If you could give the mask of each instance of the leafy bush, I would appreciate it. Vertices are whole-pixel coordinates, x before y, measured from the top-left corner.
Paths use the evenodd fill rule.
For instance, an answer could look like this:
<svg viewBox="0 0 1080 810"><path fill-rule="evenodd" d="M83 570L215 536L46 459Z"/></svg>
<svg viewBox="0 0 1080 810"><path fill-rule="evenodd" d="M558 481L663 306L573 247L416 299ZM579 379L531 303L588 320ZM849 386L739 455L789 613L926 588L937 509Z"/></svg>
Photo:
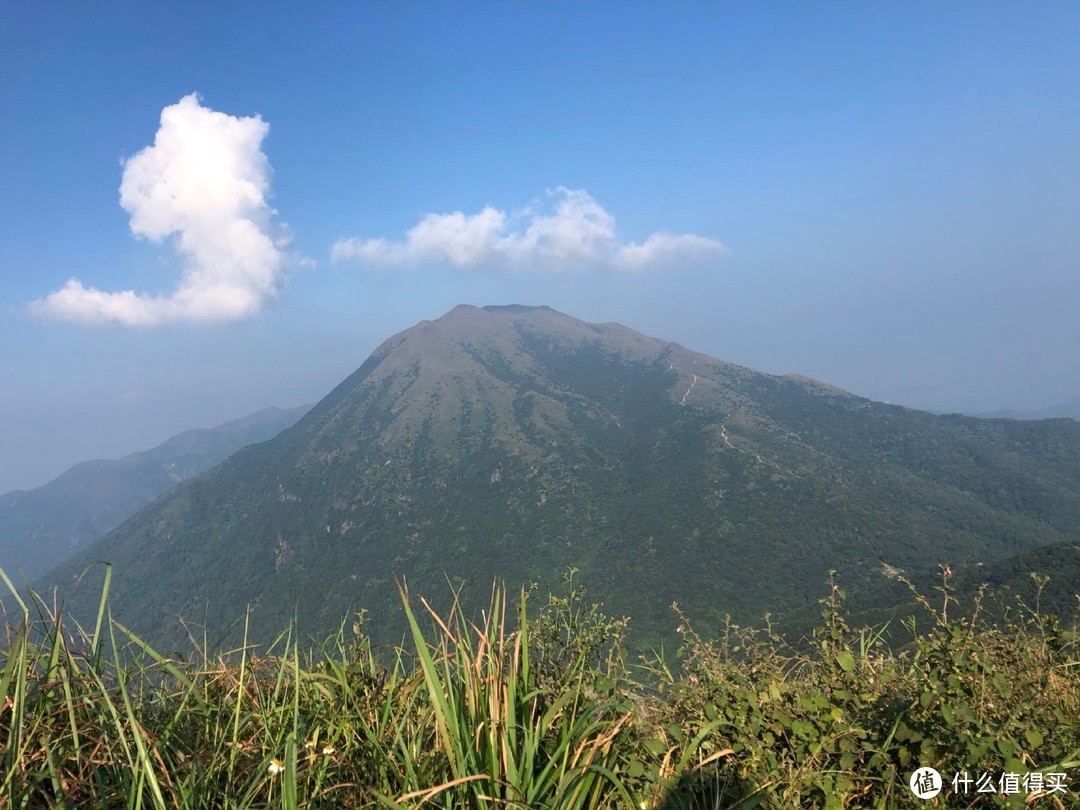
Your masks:
<svg viewBox="0 0 1080 810"><path fill-rule="evenodd" d="M944 794L954 801L983 805L990 801L1020 807L1037 792L979 794L951 784L952 775L1063 773L1080 768L1080 676L1075 637L1069 638L1055 621L1023 606L1002 628L980 621L981 596L968 616L949 618L957 606L949 582L951 572L943 566L940 609L920 594L916 596L935 622L929 633L917 634L915 619L911 620L912 642L894 654L885 647L882 630L849 630L842 611L844 591L832 580L811 653L795 650L773 634L729 625L719 644L701 639L683 616L683 670L677 677L656 660L651 670L663 677L671 697L659 707L667 741L677 743L713 723L712 749L732 749L726 782L768 791L768 804L787 807L920 806L907 787L910 774L918 767L932 767L945 776Z"/></svg>

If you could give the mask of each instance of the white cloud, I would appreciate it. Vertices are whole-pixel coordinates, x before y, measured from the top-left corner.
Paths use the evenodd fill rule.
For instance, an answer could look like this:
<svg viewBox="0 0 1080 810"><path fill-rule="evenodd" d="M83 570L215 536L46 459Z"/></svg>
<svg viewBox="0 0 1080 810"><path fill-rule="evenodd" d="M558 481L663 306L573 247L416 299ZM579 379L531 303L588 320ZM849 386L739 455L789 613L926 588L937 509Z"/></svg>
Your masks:
<svg viewBox="0 0 1080 810"><path fill-rule="evenodd" d="M489 206L477 213L428 214L399 241L351 238L339 240L331 249L334 262L354 261L364 266L404 267L434 264L448 265L455 268L538 269L557 272L602 267L630 270L645 270L716 261L727 252L717 240L695 235L652 234L642 243L623 243L618 240L614 217L585 191L560 187L547 195L549 204L547 212L528 208L513 216Z"/></svg>
<svg viewBox="0 0 1080 810"><path fill-rule="evenodd" d="M159 243L167 239L183 261L180 283L170 295L158 296L133 291L105 292L70 279L64 287L29 305L33 313L87 323L115 322L130 326L152 326L172 322L232 321L257 312L285 281L286 226L274 221L275 212L267 202L272 171L260 146L270 127L259 116L238 118L203 107L194 93L163 109L155 142L126 161L120 188L120 204L129 214L132 234Z"/></svg>

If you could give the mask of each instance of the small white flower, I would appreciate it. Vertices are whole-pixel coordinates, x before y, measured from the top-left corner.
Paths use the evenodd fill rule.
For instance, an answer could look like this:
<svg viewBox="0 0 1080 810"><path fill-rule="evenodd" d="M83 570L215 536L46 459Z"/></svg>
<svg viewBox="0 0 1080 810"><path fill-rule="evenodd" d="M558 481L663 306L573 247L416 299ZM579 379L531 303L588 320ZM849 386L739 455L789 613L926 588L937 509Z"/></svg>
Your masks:
<svg viewBox="0 0 1080 810"><path fill-rule="evenodd" d="M333 746L327 745L321 750L323 754L328 756L335 753L336 749Z"/></svg>
<svg viewBox="0 0 1080 810"><path fill-rule="evenodd" d="M268 771L272 776L279 774L284 771L284 766L280 759L274 758L268 767Z"/></svg>

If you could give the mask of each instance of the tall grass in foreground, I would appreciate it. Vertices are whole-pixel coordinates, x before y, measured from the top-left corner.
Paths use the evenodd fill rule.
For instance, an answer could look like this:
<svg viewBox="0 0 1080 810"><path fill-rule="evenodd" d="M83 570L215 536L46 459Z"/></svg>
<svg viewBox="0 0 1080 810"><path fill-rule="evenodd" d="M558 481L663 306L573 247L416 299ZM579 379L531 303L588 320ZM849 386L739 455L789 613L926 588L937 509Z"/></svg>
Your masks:
<svg viewBox="0 0 1080 810"><path fill-rule="evenodd" d="M728 626L716 642L699 637L685 617L677 617L681 665L675 670L661 656L628 666L620 644L625 623L604 618L569 577L568 591L532 608L532 598L494 589L488 610L475 619L464 615L456 601L444 616L401 591L412 646L378 655L363 633L362 614L313 651L286 631L261 655L246 644L214 653L202 641L191 660L164 657L108 614L108 572L93 629L84 628L35 597L24 603L0 571L22 612L6 625L0 661L0 808L72 807L237 808L274 807L604 808L925 807L906 788L916 766L934 766L949 779L954 772L1065 774L1067 789L1002 795L942 793L937 806L1077 806L1080 802L1080 668L1075 637L1021 603L999 628L981 618L981 600L960 617L945 574L938 605L919 597L934 626L894 653L879 632L847 628L840 589L832 584L812 650L796 649L770 632Z"/></svg>

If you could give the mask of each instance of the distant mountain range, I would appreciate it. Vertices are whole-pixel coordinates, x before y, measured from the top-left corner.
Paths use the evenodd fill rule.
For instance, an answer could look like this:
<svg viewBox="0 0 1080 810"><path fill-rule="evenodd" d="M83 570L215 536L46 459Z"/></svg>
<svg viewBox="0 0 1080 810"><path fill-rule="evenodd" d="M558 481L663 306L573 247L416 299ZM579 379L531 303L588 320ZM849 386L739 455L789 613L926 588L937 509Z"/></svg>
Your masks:
<svg viewBox="0 0 1080 810"><path fill-rule="evenodd" d="M1080 400L1070 400L1070 401L1038 410L1028 410L1004 409L975 415L981 418L1007 418L1025 420L1038 420L1056 418L1068 418L1080 420Z"/></svg>
<svg viewBox="0 0 1080 810"><path fill-rule="evenodd" d="M761 374L613 324L588 324L543 307L459 307L435 321L425 321L387 340L356 371L291 427L267 442L246 447L215 469L182 483L38 583L56 587L76 610L94 610L101 573L83 574L96 560L113 562L113 611L118 620L146 634L183 643L180 618L221 628L250 610L252 637L267 639L296 618L302 632L319 635L337 627L346 612L366 607L375 637L392 638L401 629L395 579L430 599L459 586L466 605L483 604L493 579L552 586L571 565L610 613L628 615L637 638L649 643L671 633L675 601L708 633L717 632L729 613L737 622L758 621L767 610L780 628L802 628L816 617L830 568L868 611L896 601L893 576L898 571L929 584L943 562L965 572L1054 545L1066 551L1080 540L1080 424L1068 421L1026 422L937 415L869 401L805 377Z"/></svg>
<svg viewBox="0 0 1080 810"><path fill-rule="evenodd" d="M271 407L213 428L188 430L147 451L130 454L118 460L96 460L78 464L45 485L29 491L14 491L0 496L0 564L12 577L36 578L100 538L177 483L212 468L244 446L269 439L297 421L310 406L284 410Z"/></svg>

